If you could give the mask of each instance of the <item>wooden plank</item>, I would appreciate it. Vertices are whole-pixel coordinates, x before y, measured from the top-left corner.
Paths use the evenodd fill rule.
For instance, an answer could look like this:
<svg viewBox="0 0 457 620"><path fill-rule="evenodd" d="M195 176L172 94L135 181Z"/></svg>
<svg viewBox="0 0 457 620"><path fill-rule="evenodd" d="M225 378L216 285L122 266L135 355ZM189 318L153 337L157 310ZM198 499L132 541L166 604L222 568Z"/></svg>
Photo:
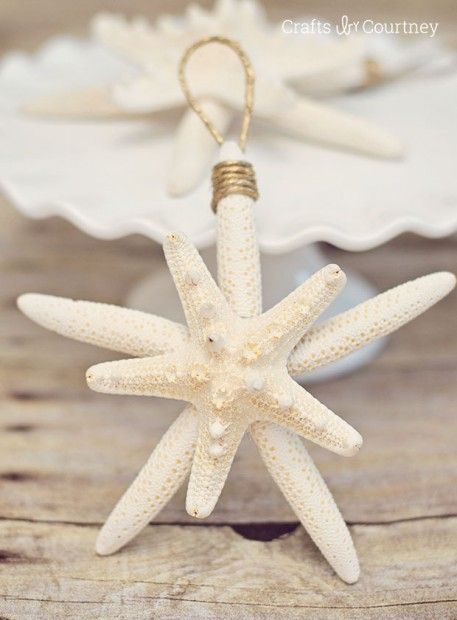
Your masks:
<svg viewBox="0 0 457 620"><path fill-rule="evenodd" d="M92 549L96 532L95 528L61 524L3 521L0 526L3 543L0 558L0 614L9 618L144 618L301 618L305 617L330 619L431 618L451 619L457 611L457 558L454 543L457 532L457 518L413 521L384 526L357 526L352 529L363 567L363 576L357 585L349 586L339 580L320 556L303 530L299 528L291 535L267 542L244 539L229 527L151 526L121 553L105 558L94 557Z"/></svg>

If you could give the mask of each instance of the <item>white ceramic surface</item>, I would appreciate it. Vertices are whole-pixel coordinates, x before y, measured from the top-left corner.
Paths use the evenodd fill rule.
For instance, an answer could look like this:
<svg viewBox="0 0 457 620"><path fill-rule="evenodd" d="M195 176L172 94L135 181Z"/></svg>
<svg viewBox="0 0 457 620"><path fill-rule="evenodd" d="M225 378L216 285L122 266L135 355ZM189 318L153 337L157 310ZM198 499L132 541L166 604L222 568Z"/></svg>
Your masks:
<svg viewBox="0 0 457 620"><path fill-rule="evenodd" d="M25 103L45 93L73 90L132 77L132 70L92 43L69 38L62 38L51 42L37 55L12 54L6 57L0 66L0 186L20 210L30 217L61 215L91 235L102 238L113 238L136 232L160 242L166 232L176 229L183 231L200 247L208 246L214 239L214 220L208 205L210 197L209 183L187 196L178 199L167 196L164 180L172 146L171 139L177 116L171 113L130 121L56 121L28 118L18 110ZM261 196L258 206L258 225L261 248L266 253L285 253L308 243L324 240L351 251L372 248L405 231L413 231L425 236L438 237L452 233L457 227L457 176L454 169L457 128L455 121L455 98L457 90L457 74L435 72L426 76L414 76L367 91L339 97L333 101L337 106L372 120L397 135L408 146L404 161L382 161L305 144L273 133L258 123L254 126L247 155L256 166Z"/></svg>

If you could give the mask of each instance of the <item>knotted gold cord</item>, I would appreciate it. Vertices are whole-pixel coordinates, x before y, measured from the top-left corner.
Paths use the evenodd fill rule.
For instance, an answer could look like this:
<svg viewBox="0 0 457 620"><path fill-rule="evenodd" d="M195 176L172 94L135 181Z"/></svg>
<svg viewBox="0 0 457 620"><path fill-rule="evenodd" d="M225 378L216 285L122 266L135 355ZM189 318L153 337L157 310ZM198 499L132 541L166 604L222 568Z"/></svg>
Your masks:
<svg viewBox="0 0 457 620"><path fill-rule="evenodd" d="M179 66L179 82L189 105L202 121L218 144L223 144L224 138L210 120L189 90L185 73L186 66L191 55L202 46L213 43L218 43L226 46L233 50L242 62L245 74L245 103L241 129L239 139L239 147L243 151L246 144L253 108L255 75L250 60L238 43L230 39L219 36L212 36L198 40L185 51ZM213 191L212 208L216 212L219 201L223 198L233 194L243 194L257 201L258 195L255 174L252 166L249 162L241 160L233 160L219 162L213 169L212 176Z"/></svg>

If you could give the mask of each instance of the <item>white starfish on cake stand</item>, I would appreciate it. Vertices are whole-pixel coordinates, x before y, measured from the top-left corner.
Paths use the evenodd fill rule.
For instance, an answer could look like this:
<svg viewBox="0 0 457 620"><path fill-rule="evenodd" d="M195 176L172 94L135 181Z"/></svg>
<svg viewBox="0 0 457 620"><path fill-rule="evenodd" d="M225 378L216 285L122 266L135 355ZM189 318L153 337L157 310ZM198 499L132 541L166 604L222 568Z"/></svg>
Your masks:
<svg viewBox="0 0 457 620"><path fill-rule="evenodd" d="M343 89L366 84L370 79L366 54L366 40L360 37L312 36L291 36L281 30L281 24L272 24L267 19L262 5L254 0L216 0L212 9L206 10L195 4L190 4L182 16L161 15L153 25L144 17L129 20L118 14L100 14L92 20L93 39L107 50L136 69L139 75L108 86L104 84L79 92L47 93L44 97L29 102L25 109L30 113L47 117L102 118L142 116L182 107L184 103L175 75L175 68L185 49L195 40L212 35L227 36L238 41L248 52L256 67L257 81L256 115L269 127L302 140L383 158L396 158L402 155L402 145L398 139L359 116L334 109L311 97L321 95L325 85L326 95ZM194 90L213 121L225 136L240 106L242 85L237 67L225 48L210 51L200 50L192 61ZM186 109L176 130L173 156L169 168L167 187L170 195L181 196L196 188L205 177L216 154L215 145L193 114ZM220 66L224 66L224 79L220 79Z"/></svg>

